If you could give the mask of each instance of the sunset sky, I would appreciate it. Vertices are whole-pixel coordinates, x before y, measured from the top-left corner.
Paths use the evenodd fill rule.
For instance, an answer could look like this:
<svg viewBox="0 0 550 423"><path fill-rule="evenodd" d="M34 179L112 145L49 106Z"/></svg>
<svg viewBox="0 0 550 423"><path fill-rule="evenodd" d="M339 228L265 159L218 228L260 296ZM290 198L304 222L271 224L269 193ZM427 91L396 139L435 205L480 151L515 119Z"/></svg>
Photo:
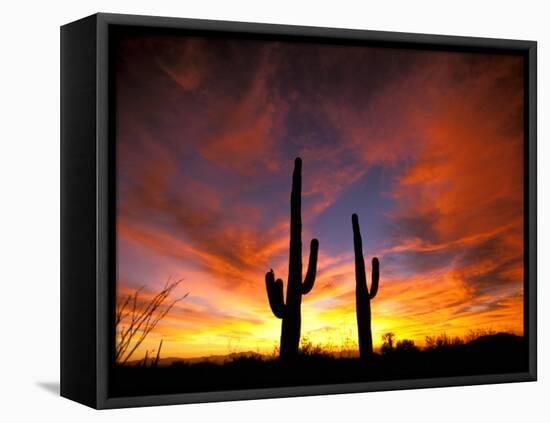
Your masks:
<svg viewBox="0 0 550 423"><path fill-rule="evenodd" d="M371 256L380 257L380 289L372 304L374 343L380 346L382 333L393 331L398 339L409 338L422 345L426 335L466 335L471 328L523 332L523 60L520 56L373 48L367 47L148 34L123 36L118 49L116 68L117 213L117 295L119 300L144 285L143 298L162 289L168 278L184 280L176 295L188 294L157 327L134 357L138 359L164 339L162 356L193 357L247 350L270 354L279 341L281 321L272 314L266 296L264 275L271 267L286 285L288 266L290 188L294 157L303 158L302 204L304 275L311 237L319 238L320 246L316 284L302 302L302 334L314 343L340 345L357 343L353 246L351 214L359 213L369 282Z"/></svg>

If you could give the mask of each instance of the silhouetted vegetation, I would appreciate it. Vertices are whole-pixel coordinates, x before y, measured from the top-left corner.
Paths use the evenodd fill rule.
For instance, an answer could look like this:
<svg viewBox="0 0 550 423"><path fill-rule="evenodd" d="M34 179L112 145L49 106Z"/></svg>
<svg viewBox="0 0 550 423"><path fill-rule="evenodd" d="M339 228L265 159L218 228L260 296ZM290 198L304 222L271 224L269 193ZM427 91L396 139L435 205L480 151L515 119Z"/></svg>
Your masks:
<svg viewBox="0 0 550 423"><path fill-rule="evenodd" d="M311 342L307 337L303 337L301 341L299 350L299 354L303 357L308 356L313 356L326 355L330 353L320 345L316 345Z"/></svg>
<svg viewBox="0 0 550 423"><path fill-rule="evenodd" d="M397 341L396 345L395 352L399 353L404 352L404 353L415 352L419 351L418 347L415 345L414 341L406 339L398 341Z"/></svg>
<svg viewBox="0 0 550 423"><path fill-rule="evenodd" d="M157 351L156 357L152 365L154 366L152 367L158 367L160 356L161 348L162 350L163 339L161 339Z"/></svg>
<svg viewBox="0 0 550 423"><path fill-rule="evenodd" d="M426 340L426 348L429 350L435 350L447 348L454 346L463 345L464 341L458 337L451 338L444 333L437 336L427 336L425 342Z"/></svg>
<svg viewBox="0 0 550 423"><path fill-rule="evenodd" d="M196 362L179 361L165 367L116 366L112 391L114 396L129 395L178 393L239 389L253 389L288 386L349 383L358 382L477 375L522 372L527 370L527 350L524 338L509 333L496 333L460 342L443 335L433 337L436 347L430 346L420 349L410 340L392 340L392 347L381 354L374 352L368 362L357 358L341 358L303 339L298 355L292 361L280 360L275 356L268 357L253 353L233 354L224 361L210 361L206 359Z"/></svg>
<svg viewBox="0 0 550 423"><path fill-rule="evenodd" d="M371 288L370 293L367 286L365 266L362 248L362 241L358 217L355 213L352 216L353 240L354 244L355 260L356 296L356 309L360 357L364 359L373 355L373 346L371 324L371 308L370 301L375 298L378 291L379 279L379 261L375 256L372 260L372 265Z"/></svg>
<svg viewBox="0 0 550 423"><path fill-rule="evenodd" d="M382 336L383 343L381 348L381 352L384 353L389 353L393 352L394 348L394 344L395 334L392 332L388 332Z"/></svg>
<svg viewBox="0 0 550 423"><path fill-rule="evenodd" d="M132 294L128 295L121 305L117 308L115 320L115 325L117 333L117 342L115 350L115 361L119 364L126 364L151 331L155 328L159 321L163 319L176 303L187 297L188 294L175 299L167 305L163 305L171 294L182 281L181 279L174 282L167 281L163 289L149 300L145 302L141 301L139 296L143 288L138 289ZM147 350L142 361L142 367L147 366L148 354Z"/></svg>
<svg viewBox="0 0 550 423"><path fill-rule="evenodd" d="M311 241L308 267L305 279L302 282L302 242L301 237L302 233L301 212L301 174L302 160L296 157L292 180L291 201L290 232L289 267L287 286L286 303L283 296L283 282L280 278L275 281L275 275L272 269L265 275L266 288L270 306L274 315L282 320L282 327L280 341L280 355L282 359L293 358L298 355L299 349L301 325L301 302L302 296L310 292L315 282L318 252L319 243L316 238Z"/></svg>

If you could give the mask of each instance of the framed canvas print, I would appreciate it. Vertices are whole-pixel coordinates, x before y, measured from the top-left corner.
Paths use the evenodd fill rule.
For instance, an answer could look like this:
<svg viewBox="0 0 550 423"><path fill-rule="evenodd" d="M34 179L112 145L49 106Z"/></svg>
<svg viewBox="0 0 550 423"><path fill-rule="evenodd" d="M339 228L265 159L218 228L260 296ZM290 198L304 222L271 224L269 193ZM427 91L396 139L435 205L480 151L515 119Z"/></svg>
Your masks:
<svg viewBox="0 0 550 423"><path fill-rule="evenodd" d="M61 221L61 394L95 408L105 408L536 380L536 42L104 14L97 14L61 27Z"/></svg>

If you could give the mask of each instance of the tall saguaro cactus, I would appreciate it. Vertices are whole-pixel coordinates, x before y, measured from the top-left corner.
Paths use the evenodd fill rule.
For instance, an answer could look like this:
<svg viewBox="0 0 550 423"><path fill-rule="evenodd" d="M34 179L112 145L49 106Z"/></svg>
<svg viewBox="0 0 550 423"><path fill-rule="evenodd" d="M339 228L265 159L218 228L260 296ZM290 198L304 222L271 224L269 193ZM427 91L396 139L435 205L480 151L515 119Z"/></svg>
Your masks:
<svg viewBox="0 0 550 423"><path fill-rule="evenodd" d="M370 293L367 285L364 258L362 248L362 241L358 217L355 213L352 216L353 238L354 242L355 262L356 292L356 309L358 332L360 355L361 358L367 358L373 354L373 349L371 323L371 308L370 301L375 298L378 291L379 281L379 261L375 256L372 260L372 279Z"/></svg>
<svg viewBox="0 0 550 423"><path fill-rule="evenodd" d="M311 240L309 262L306 277L302 281L302 244L301 237L302 233L301 214L301 187L302 183L301 176L302 160L298 157L295 162L292 180L291 202L290 231L289 266L286 299L285 303L283 296L283 281L279 279L275 280L275 275L272 269L265 275L266 288L270 306L275 316L282 320L282 326L280 342L280 358L285 359L297 356L299 349L301 322L301 302L302 296L310 292L315 282L319 243L317 239Z"/></svg>

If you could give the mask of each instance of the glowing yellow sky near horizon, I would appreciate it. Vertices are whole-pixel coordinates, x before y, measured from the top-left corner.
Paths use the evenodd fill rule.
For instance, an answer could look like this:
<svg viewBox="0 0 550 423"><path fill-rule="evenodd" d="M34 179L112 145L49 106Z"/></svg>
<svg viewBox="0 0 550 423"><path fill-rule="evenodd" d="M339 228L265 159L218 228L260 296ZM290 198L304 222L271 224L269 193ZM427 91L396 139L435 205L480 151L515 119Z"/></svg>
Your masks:
<svg viewBox="0 0 550 423"><path fill-rule="evenodd" d="M476 330L486 330L511 332L522 335L523 331L523 300L520 289L517 295L499 302L497 308L480 312L474 308L469 312L454 316L454 311L468 303L468 292L452 267L415 278L401 280L384 277L383 255L381 261L382 275L378 295L372 302L372 329L375 348L381 346L383 333L394 332L398 340L411 338L419 346L424 345L426 336L445 334L452 337L456 336L463 337ZM278 345L282 321L274 317L267 303L263 275L259 271L257 283L245 286L246 294L213 288L208 289L211 303L222 303L225 313L218 310L209 313L208 308L192 304L185 299L176 305L170 313L157 327L132 358L137 359L144 356L146 350L154 353L163 338L162 356L188 358L212 355L224 355L237 352L255 352L263 354L272 354ZM348 349L357 349L357 329L355 311L355 288L354 267L351 255L334 263L321 257L316 284L312 292L302 298L302 338L324 348L337 350ZM191 301L195 292L200 295L199 288L209 276L200 271L191 273L186 269L187 276L173 297L189 292ZM477 303L490 302L492 297L488 294L485 298L478 298ZM184 270L171 269L174 274L182 274ZM148 298L146 291L141 299ZM336 279L338 284L330 283ZM121 291L120 298L125 298Z"/></svg>

